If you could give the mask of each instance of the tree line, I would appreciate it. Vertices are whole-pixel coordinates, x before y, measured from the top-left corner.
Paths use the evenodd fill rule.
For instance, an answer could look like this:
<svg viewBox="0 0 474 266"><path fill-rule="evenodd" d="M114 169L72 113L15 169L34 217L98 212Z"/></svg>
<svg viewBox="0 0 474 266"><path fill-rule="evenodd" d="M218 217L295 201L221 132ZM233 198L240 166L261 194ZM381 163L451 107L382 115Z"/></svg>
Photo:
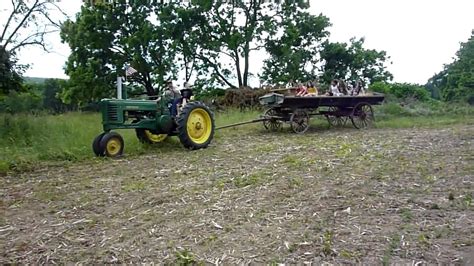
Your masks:
<svg viewBox="0 0 474 266"><path fill-rule="evenodd" d="M193 79L197 89L204 92L217 88L237 88L248 87L250 78L259 79L262 84L282 84L294 81L318 80L327 85L332 79L363 80L368 84L391 81L392 75L385 69L389 57L385 51L364 48L364 39L354 37L347 43L329 42L331 22L327 16L309 14L309 3L303 0L266 1L262 0L203 0L181 1L139 0L86 1L74 19L54 21L49 13L54 9L62 13L54 1L40 0L12 0L12 11L0 39L0 97L6 97L9 93L29 91L22 80L22 74L26 67L18 64L16 55L19 50L27 46L38 45L47 50L44 35L59 30L62 41L68 44L71 49L71 54L66 62L65 71L70 77L68 81L61 83L61 89L54 95L63 102L77 106L83 106L115 94L115 82L117 75L124 75L123 65L128 63L139 72L129 78L135 94L157 95L166 79L175 79L181 70L187 81ZM446 101L468 100L473 98L473 39L472 34L468 41L462 44L455 61L431 78L425 86L434 96ZM268 57L264 59L262 73L250 73L250 65L255 63L257 51L265 51ZM31 35L20 34L20 29L34 28ZM24 40L17 36L30 36Z"/></svg>
<svg viewBox="0 0 474 266"><path fill-rule="evenodd" d="M322 71L324 83L334 78L353 78L371 81L387 80L392 77L385 69L385 62L388 58L385 52L365 49L363 39L353 39L350 44L328 42L330 22L326 15L310 15L308 1L269 1L257 0L241 1L203 0L186 2L180 1L163 4L155 0L119 0L109 4L85 4L74 21L65 21L61 31L61 38L70 45L72 53L67 62L66 72L70 77L70 88L62 96L65 101L78 102L96 100L113 94L115 77L122 72L121 66L128 62L139 72L130 79L142 85L147 95L156 95L165 80L176 77L179 71L184 71L186 81L193 78L198 88L207 89L216 87L235 88L248 87L252 75L263 83L270 84L281 82L315 80ZM257 77L250 70L250 65L255 63L255 51L265 51L269 56L264 60L262 73Z"/></svg>

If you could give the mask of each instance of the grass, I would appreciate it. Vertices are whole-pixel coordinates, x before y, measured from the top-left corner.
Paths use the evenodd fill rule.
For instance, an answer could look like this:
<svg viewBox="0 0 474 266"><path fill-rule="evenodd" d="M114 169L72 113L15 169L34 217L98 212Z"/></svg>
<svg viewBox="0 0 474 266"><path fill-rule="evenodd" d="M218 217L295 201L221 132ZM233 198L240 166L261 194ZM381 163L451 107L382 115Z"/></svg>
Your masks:
<svg viewBox="0 0 474 266"><path fill-rule="evenodd" d="M462 124L439 129L414 128L399 130L385 129L357 130L350 127L329 129L325 120L315 117L312 128L304 135L291 134L287 126L279 133L265 132L259 124L220 131L210 148L191 152L184 149L175 138L157 147L139 144L132 132L124 132L140 150L126 150L126 155L118 160L96 159L90 154L75 158L72 163L48 161L38 169L0 177L0 208L5 214L0 216L0 229L6 248L0 250L0 262L30 264L37 262L61 263L70 262L87 264L160 262L164 264L212 264L271 263L300 264L306 261L336 264L401 264L414 259L424 264L449 263L462 256L471 244L472 184L468 182L472 175L472 150L468 146L473 126ZM237 121L258 116L258 112L240 114L229 112L217 116L219 126L233 119ZM93 127L90 138L98 133ZM92 114L68 114L86 117Z"/></svg>
<svg viewBox="0 0 474 266"><path fill-rule="evenodd" d="M91 143L95 136L102 132L100 113L85 113L75 112L58 115L29 115L25 114L15 115L0 114L0 175L12 170L17 170L21 171L32 167L38 163L46 161L51 162L58 161L63 162L72 161L95 160L91 148ZM424 106L404 109L393 102L385 105L377 107L375 111L378 128L402 128L423 127L438 128L454 124L474 124L473 107L445 109L450 113L441 113L440 108L430 112L426 111L428 107ZM125 143L125 152L129 157L149 153L159 153L182 148L177 138L170 138L155 147L137 142L134 130L116 130L123 136ZM258 110L242 112L232 109L216 114L216 126L222 126L258 118L262 111ZM219 139L223 135L238 138L250 130L261 130L261 123L247 125L216 131L215 138ZM351 152L353 147L339 147L338 156L344 157ZM286 157L283 161L290 166L298 166L301 162L290 157ZM316 118L312 121L313 126L327 128L325 120ZM257 148L263 151L272 150L272 146Z"/></svg>
<svg viewBox="0 0 474 266"><path fill-rule="evenodd" d="M399 247L401 238L400 235L396 234L394 234L390 237L389 242L389 243L382 260L382 264L385 265L389 265L390 263L391 256L395 253L395 250Z"/></svg>

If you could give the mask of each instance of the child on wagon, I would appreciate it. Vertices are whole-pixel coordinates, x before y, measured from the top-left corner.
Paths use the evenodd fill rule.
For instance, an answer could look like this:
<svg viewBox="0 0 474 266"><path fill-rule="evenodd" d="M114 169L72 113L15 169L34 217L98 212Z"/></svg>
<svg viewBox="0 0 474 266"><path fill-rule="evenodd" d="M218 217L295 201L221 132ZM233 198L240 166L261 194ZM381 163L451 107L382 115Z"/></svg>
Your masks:
<svg viewBox="0 0 474 266"><path fill-rule="evenodd" d="M302 84L304 83L299 83L298 86L296 93L296 96L306 96L304 95L308 94L308 89L307 87Z"/></svg>
<svg viewBox="0 0 474 266"><path fill-rule="evenodd" d="M330 87L329 95L332 96L341 96L344 94L340 93L339 88L339 84L338 80L334 79L335 80L332 80Z"/></svg>

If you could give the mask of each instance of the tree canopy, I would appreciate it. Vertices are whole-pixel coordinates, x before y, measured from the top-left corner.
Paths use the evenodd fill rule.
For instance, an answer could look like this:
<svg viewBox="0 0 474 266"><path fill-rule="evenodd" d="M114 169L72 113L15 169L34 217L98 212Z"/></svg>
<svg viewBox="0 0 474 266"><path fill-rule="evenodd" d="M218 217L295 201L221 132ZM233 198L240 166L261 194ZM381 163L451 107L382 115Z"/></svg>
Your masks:
<svg viewBox="0 0 474 266"><path fill-rule="evenodd" d="M66 72L70 77L69 87L62 95L63 100L80 104L89 101L111 96L114 91L114 85L117 75L124 75L123 65L128 63L139 72L130 78L144 86L147 95L156 95L155 83L162 84L165 78L176 71L176 67L173 63L175 52L172 40L173 35L167 26L175 20L171 6L157 5L152 4L153 0L130 1L120 0L114 2L113 6L107 4L90 6L86 4L77 15L75 22L69 20L64 23L61 32L62 40L68 43L72 51L67 61Z"/></svg>
<svg viewBox="0 0 474 266"><path fill-rule="evenodd" d="M379 51L372 49L365 49L363 46L364 42L364 38L356 39L352 37L350 44L344 43L333 43L326 41L323 45L323 49L320 55L323 61L322 68L322 80L327 83L334 79L357 80L362 80L368 83L391 80L392 76L386 69L385 64L388 59L388 57L385 51Z"/></svg>
<svg viewBox="0 0 474 266"><path fill-rule="evenodd" d="M5 22L0 30L0 93L6 94L10 91L18 91L22 89L22 80L21 76L23 72L28 66L18 64L17 55L20 50L32 46L39 46L48 52L48 45L45 38L48 34L57 32L60 24L59 20L53 19L50 13L57 13L64 14L54 1L42 0L34 0L30 1L24 0L11 0L11 6L5 6L7 13Z"/></svg>
<svg viewBox="0 0 474 266"><path fill-rule="evenodd" d="M331 25L328 18L322 15L315 16L307 12L308 5L302 1L286 1L282 6L280 11L274 18L269 36L265 44L266 51L270 54L270 58L265 61L263 72L261 76L263 80L271 83L286 82L294 80L306 80L315 79L318 71L319 57L319 53L322 47L322 40L329 36L329 31L326 29Z"/></svg>
<svg viewBox="0 0 474 266"><path fill-rule="evenodd" d="M433 91L439 91L443 100L448 101L467 101L472 104L474 104L474 30L473 30L469 39L465 42L461 43L460 48L456 53L456 57L452 63L445 65L443 70L430 78L426 86Z"/></svg>
<svg viewBox="0 0 474 266"><path fill-rule="evenodd" d="M268 83L284 82L313 79L320 73L322 67L326 75L334 74L339 77L351 70L350 77L355 75L372 80L380 80L389 76L383 65L387 58L384 52L363 49L363 40L355 41L343 51L345 70L335 69L331 64L342 55L334 52L331 45L341 45L327 42L330 23L328 18L322 15L313 15L308 12L308 2L303 0L287 0L279 2L260 0L215 1L207 0L167 2L155 0L118 0L111 3L86 3L76 17L75 21L70 20L64 23L61 32L62 40L70 45L72 51L67 63L66 72L70 77L69 87L61 94L64 101L82 104L115 94L114 83L117 76L123 75L122 65L128 63L139 72L129 79L142 85L147 95L156 95L160 89L164 80L175 77L180 70L184 70L186 82L194 77L198 85L210 87L219 84L226 87L236 88L249 86L249 78L258 73L250 73L250 66L255 60L252 56L252 52L265 50L270 57L264 62L264 69L260 78Z"/></svg>

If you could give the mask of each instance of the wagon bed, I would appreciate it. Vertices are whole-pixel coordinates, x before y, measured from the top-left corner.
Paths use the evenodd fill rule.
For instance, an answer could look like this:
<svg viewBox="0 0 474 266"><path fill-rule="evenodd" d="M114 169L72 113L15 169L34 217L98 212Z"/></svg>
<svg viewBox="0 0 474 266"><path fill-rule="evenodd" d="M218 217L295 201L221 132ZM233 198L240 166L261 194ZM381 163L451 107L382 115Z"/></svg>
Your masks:
<svg viewBox="0 0 474 266"><path fill-rule="evenodd" d="M289 96L285 96L281 94L272 93L261 97L260 99L260 103L265 106L272 106L282 108L293 108L312 109L323 106L326 107L343 107L345 108L354 107L358 104L363 102L371 105L375 105L379 104L383 101L385 96L379 93L375 93L372 95L344 96L311 96L307 97Z"/></svg>
<svg viewBox="0 0 474 266"><path fill-rule="evenodd" d="M319 115L324 115L331 126L342 126L350 119L355 128L365 128L373 125L374 119L374 115L372 105L377 105L382 103L385 96L379 93L374 93L369 95L347 96L312 96L308 97L286 96L276 93L271 93L260 97L260 103L268 108L262 116L263 125L268 130L278 130L283 122L290 123L292 130L296 133L304 133L309 127L309 120L310 116ZM320 107L328 107L324 110L318 110Z"/></svg>

